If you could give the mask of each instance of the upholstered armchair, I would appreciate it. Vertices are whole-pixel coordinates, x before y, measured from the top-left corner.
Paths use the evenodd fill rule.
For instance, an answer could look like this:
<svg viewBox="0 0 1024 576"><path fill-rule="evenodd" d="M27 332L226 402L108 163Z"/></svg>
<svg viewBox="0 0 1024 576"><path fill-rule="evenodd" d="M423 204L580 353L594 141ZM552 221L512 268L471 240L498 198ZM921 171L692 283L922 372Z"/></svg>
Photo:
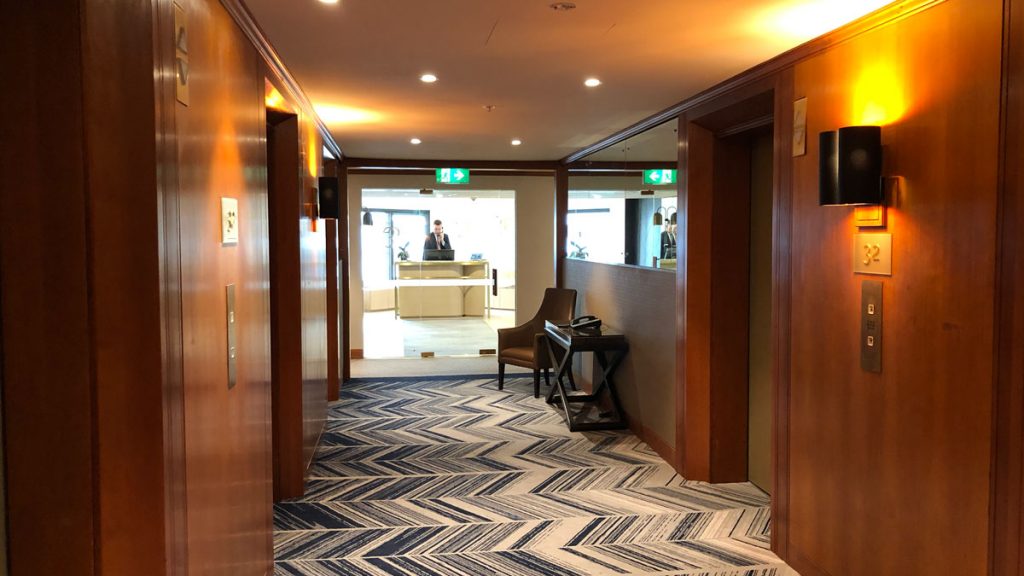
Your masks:
<svg viewBox="0 0 1024 576"><path fill-rule="evenodd" d="M547 288L539 310L531 320L519 326L498 330L499 390L503 389L505 365L509 364L532 369L534 382L534 397L539 397L539 372L543 370L546 384L550 385L549 372L551 366L544 338L544 327L545 321L561 324L568 323L572 318L575 311L577 294L573 289Z"/></svg>

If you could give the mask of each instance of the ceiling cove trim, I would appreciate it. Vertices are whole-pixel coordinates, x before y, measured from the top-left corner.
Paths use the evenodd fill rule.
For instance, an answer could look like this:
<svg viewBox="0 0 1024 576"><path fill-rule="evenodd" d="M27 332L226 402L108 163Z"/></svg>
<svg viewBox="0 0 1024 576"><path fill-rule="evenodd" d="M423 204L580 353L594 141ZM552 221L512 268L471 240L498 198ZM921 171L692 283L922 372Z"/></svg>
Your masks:
<svg viewBox="0 0 1024 576"><path fill-rule="evenodd" d="M378 169L350 168L346 170L348 175L387 176L407 176L434 177L435 173L434 169ZM515 171L505 170L490 170L474 169L470 171L476 176L499 177L551 177L554 171L548 170L541 170L525 171L519 170Z"/></svg>
<svg viewBox="0 0 1024 576"><path fill-rule="evenodd" d="M672 169L677 168L677 162L671 161L630 161L626 162L606 161L579 161L568 166L569 171L573 173L584 172L618 171L621 172L640 172L644 170L653 170Z"/></svg>
<svg viewBox="0 0 1024 576"><path fill-rule="evenodd" d="M271 72L285 89L288 94L299 106L303 113L308 115L312 119L323 139L323 143L335 158L343 158L343 152L316 112L311 102L296 80L291 74L242 0L220 0L222 4L263 58Z"/></svg>
<svg viewBox="0 0 1024 576"><path fill-rule="evenodd" d="M564 164L571 164L589 155L614 145L674 118L688 110L717 98L736 89L777 73L826 50L877 28L891 24L946 1L944 0L905 0L893 3L844 26L809 41L753 67L716 85L582 149L560 160Z"/></svg>
<svg viewBox="0 0 1024 576"><path fill-rule="evenodd" d="M469 160L432 160L390 159L344 158L342 163L344 167L351 169L431 169L453 167L466 168L472 170L515 171L548 171L553 172L559 165L558 161L491 161Z"/></svg>

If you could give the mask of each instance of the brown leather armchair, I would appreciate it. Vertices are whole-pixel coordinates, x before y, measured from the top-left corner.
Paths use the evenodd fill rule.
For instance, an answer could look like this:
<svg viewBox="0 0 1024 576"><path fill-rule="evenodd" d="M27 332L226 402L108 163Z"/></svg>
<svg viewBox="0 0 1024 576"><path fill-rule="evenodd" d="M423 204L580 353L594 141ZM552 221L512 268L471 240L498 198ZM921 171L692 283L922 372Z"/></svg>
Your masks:
<svg viewBox="0 0 1024 576"><path fill-rule="evenodd" d="M547 288L540 308L535 316L529 321L519 326L498 330L499 390L503 389L505 365L509 364L533 369L534 389L534 397L539 397L539 378L540 370L544 370L545 382L550 386L549 373L551 366L544 338L544 324L546 320L555 323L568 323L572 318L575 311L577 294L574 289Z"/></svg>

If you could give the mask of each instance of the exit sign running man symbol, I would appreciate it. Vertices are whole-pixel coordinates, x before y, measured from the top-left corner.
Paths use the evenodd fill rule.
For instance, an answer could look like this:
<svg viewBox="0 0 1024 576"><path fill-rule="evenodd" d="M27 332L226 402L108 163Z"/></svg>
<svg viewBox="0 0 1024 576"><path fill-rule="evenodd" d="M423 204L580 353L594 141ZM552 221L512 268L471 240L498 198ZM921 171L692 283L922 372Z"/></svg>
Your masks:
<svg viewBox="0 0 1024 576"><path fill-rule="evenodd" d="M655 169L651 170L644 170L643 174L644 184L653 185L666 185L676 183L677 177L677 171L673 169Z"/></svg>
<svg viewBox="0 0 1024 576"><path fill-rule="evenodd" d="M470 175L468 169L460 168L440 168L436 170L436 183L453 184L461 184L468 183Z"/></svg>

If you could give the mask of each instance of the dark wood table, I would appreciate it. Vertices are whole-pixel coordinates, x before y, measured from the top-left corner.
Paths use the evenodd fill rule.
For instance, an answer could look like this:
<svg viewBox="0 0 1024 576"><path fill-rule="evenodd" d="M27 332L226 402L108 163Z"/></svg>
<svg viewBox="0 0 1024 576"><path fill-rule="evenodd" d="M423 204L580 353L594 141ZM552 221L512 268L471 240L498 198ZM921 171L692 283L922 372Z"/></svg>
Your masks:
<svg viewBox="0 0 1024 576"><path fill-rule="evenodd" d="M545 321L547 349L552 365L557 367L555 381L547 397L548 404L561 404L570 431L621 429L627 425L612 377L628 350L628 343L624 335L606 326L602 326L599 330L576 330ZM593 352L601 370L601 374L591 394L578 391L572 373L573 356L581 352ZM599 404L602 392L606 392L610 402L610 409L604 412ZM569 404L588 404L574 414ZM567 390L564 377L572 391ZM596 411L598 419L591 418Z"/></svg>

